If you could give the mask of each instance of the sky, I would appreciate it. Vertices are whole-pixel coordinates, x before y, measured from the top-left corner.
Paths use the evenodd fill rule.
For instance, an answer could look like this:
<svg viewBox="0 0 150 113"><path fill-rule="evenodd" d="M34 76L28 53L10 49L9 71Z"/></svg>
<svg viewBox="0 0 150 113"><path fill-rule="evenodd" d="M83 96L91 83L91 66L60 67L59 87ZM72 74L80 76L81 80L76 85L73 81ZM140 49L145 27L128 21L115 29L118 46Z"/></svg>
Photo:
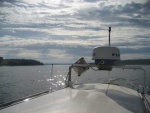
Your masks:
<svg viewBox="0 0 150 113"><path fill-rule="evenodd" d="M6 59L34 59L40 61L44 63L70 63L74 62L83 56L87 62L92 62L91 58L93 48L99 46L108 46L108 28L111 27L112 28L111 35L111 46L119 47L121 54L121 60L132 59L150 59L150 0L0 0L0 56Z"/></svg>

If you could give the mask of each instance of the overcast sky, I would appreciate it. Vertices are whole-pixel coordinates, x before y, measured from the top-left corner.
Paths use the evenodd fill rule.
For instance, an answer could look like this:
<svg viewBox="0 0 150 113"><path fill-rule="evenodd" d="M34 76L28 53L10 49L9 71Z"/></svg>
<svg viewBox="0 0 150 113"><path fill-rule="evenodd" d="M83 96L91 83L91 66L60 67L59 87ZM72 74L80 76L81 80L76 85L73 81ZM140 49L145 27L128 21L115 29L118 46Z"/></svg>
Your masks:
<svg viewBox="0 0 150 113"><path fill-rule="evenodd" d="M112 27L111 38L111 46L115 46L119 48L121 52L121 59L143 59L150 58L150 0L0 0L0 54L4 59L11 58L18 58L33 59L38 60L45 63L63 63L74 62L80 58L80 57L84 57L87 61L91 62L92 53L92 49L96 46L108 46L108 26Z"/></svg>

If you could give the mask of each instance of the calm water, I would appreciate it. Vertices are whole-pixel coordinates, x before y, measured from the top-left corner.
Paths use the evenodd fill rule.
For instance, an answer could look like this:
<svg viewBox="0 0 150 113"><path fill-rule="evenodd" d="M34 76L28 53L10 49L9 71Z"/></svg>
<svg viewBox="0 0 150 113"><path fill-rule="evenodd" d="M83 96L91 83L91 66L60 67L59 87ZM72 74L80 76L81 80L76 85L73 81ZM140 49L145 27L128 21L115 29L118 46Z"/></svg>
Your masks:
<svg viewBox="0 0 150 113"><path fill-rule="evenodd" d="M69 66L62 66L64 65L59 66L54 65L52 69L52 65L46 65L44 66L1 66L0 69L0 104L1 104L25 97L31 95L47 90L52 91L58 90L65 87L65 80L68 73L68 70ZM143 84L143 80L144 76L143 71L139 70L126 70L118 69L114 68L111 72L103 71L94 71L91 69L86 72L80 77L76 76L75 72L73 70L72 73L72 78L74 82L74 84L99 82L104 83L108 82L109 78L111 79L120 78L124 78L129 80L135 85L135 89L137 89L139 84ZM146 71L146 85L150 87L150 66L142 66ZM125 81L121 80L120 81L116 81L116 84L119 84L127 87L131 87L131 85Z"/></svg>

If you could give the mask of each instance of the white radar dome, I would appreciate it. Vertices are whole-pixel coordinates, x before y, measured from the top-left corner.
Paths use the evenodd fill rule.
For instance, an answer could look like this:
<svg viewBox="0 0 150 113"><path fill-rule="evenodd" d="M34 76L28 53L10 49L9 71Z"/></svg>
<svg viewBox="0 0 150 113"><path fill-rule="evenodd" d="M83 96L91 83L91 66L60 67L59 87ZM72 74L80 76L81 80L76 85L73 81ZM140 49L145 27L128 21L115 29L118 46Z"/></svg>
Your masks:
<svg viewBox="0 0 150 113"><path fill-rule="evenodd" d="M95 47L93 50L92 60L95 60L95 64L100 65L113 65L113 62L116 61L120 60L120 51L117 47L113 47L107 46L109 47Z"/></svg>

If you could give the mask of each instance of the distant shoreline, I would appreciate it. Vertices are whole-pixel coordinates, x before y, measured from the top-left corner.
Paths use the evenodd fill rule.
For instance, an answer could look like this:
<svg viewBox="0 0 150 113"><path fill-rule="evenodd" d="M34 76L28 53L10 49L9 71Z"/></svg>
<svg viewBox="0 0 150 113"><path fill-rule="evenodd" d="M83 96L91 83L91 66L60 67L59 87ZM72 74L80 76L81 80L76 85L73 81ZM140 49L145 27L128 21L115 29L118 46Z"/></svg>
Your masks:
<svg viewBox="0 0 150 113"><path fill-rule="evenodd" d="M39 61L34 60L30 59L2 59L0 63L0 66L29 66L40 65L44 65L44 63L42 63Z"/></svg>
<svg viewBox="0 0 150 113"><path fill-rule="evenodd" d="M131 60L121 60L121 62L117 62L114 64L125 65L150 65L150 59L135 59Z"/></svg>

